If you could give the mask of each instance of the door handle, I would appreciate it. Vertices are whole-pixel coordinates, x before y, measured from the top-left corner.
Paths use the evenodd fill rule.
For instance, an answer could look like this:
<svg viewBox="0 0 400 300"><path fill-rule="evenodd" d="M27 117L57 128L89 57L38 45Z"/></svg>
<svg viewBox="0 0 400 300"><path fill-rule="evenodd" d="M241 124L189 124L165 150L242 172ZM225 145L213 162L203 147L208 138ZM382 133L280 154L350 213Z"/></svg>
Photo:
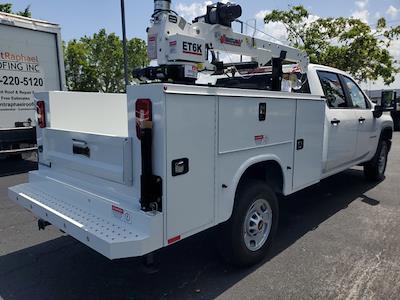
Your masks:
<svg viewBox="0 0 400 300"><path fill-rule="evenodd" d="M90 158L90 149L87 145L87 142L73 139L73 154L82 155L87 157Z"/></svg>
<svg viewBox="0 0 400 300"><path fill-rule="evenodd" d="M365 122L367 120L365 118L361 117L359 119L359 123L361 123L361 124Z"/></svg>
<svg viewBox="0 0 400 300"><path fill-rule="evenodd" d="M331 119L331 124L335 126L338 126L341 121L335 118L332 120Z"/></svg>

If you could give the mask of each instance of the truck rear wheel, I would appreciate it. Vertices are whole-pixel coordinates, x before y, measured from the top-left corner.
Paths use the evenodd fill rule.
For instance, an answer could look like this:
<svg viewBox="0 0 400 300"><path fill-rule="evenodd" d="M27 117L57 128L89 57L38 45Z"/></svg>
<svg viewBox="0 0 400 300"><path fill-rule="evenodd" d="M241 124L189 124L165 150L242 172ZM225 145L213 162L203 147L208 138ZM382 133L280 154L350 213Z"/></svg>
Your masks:
<svg viewBox="0 0 400 300"><path fill-rule="evenodd" d="M367 179L373 181L379 181L384 179L385 170L386 170L389 147L388 142L385 140L381 140L379 143L376 154L372 160L364 165L364 173Z"/></svg>
<svg viewBox="0 0 400 300"><path fill-rule="evenodd" d="M232 215L229 221L222 225L222 238L219 239L220 245L221 255L228 263L243 267L250 266L260 261L265 257L275 235L278 227L278 219L279 211L277 198L274 192L268 185L261 181L256 180L252 180L241 186L236 194L234 207Z"/></svg>

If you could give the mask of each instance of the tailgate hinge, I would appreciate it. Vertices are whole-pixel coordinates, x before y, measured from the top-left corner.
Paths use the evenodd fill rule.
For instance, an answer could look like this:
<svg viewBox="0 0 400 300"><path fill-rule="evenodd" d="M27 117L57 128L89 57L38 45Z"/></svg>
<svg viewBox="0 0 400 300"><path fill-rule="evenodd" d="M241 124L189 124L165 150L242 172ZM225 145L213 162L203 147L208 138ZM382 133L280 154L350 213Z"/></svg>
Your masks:
<svg viewBox="0 0 400 300"><path fill-rule="evenodd" d="M161 177L153 175L147 176L141 175L141 197L140 201L142 210L147 211L162 211L162 181Z"/></svg>
<svg viewBox="0 0 400 300"><path fill-rule="evenodd" d="M162 178L153 174L152 165L152 123L151 121L144 124L143 123L140 129L141 153L142 172L141 179L141 195L140 199L141 209L144 211L162 211Z"/></svg>

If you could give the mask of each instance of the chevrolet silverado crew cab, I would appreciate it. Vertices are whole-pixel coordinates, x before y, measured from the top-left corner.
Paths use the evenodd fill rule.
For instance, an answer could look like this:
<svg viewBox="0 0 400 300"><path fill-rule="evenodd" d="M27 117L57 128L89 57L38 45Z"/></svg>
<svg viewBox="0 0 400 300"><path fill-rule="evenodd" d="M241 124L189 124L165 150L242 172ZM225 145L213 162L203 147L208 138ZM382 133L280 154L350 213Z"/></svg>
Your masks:
<svg viewBox="0 0 400 300"><path fill-rule="evenodd" d="M262 260L271 246L279 223L279 196L289 195L317 183L327 177L357 165L363 165L367 180L383 180L392 138L393 122L382 106L373 104L349 75L337 69L309 64L305 54L296 49L232 32L230 23L241 14L241 6L221 3L208 6L206 15L195 19L191 25L170 9L171 0L156 0L151 29L147 29L149 58L158 59L159 65L134 72L138 77L147 78L147 83L128 86L126 95L66 92L48 92L36 93L39 170L29 173L29 182L9 188L9 198L39 217L38 228L53 225L110 259L143 256L217 225L219 245L225 259L235 265L248 266ZM221 49L231 53L252 56L252 61L223 64L214 52ZM211 70L217 79L211 84L195 84L197 72ZM298 62L292 69L284 67L289 62Z"/></svg>
<svg viewBox="0 0 400 300"><path fill-rule="evenodd" d="M372 103L352 78L342 71L317 65L309 65L305 93L272 92L252 89L183 85L165 83L129 86L127 95L59 92L37 93L38 120L39 170L29 173L29 182L9 188L10 198L34 213L42 221L49 222L110 259L144 255L219 224L224 255L229 261L241 265L248 265L260 260L270 246L278 226L279 206L277 195L288 195L318 182L322 179L357 165L363 165L366 177L372 180L383 180L391 142L393 124L391 118Z"/></svg>

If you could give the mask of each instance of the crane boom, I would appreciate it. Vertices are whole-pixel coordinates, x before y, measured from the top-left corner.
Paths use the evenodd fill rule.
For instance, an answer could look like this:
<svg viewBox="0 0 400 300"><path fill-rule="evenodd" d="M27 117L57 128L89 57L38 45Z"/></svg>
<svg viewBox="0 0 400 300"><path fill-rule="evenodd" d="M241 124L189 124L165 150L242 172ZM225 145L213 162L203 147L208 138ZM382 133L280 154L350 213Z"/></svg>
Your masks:
<svg viewBox="0 0 400 300"><path fill-rule="evenodd" d="M293 63L298 64L300 71L304 73L307 69L309 61L307 54L298 49L277 43L234 32L231 24L241 16L242 10L239 5L228 3L218 3L208 6L206 15L198 17L189 24L183 17L171 10L171 0L154 0L155 6L150 28L147 29L148 37L148 55L150 59L157 60L158 66L144 69L135 73L140 77L145 77L149 79L155 79L193 82L197 79L198 71L208 71L221 75L226 67L247 68L255 68L272 65L274 74L278 77L282 75L281 66L285 63ZM217 59L216 52L220 52L251 57L251 63L241 63L225 64Z"/></svg>

